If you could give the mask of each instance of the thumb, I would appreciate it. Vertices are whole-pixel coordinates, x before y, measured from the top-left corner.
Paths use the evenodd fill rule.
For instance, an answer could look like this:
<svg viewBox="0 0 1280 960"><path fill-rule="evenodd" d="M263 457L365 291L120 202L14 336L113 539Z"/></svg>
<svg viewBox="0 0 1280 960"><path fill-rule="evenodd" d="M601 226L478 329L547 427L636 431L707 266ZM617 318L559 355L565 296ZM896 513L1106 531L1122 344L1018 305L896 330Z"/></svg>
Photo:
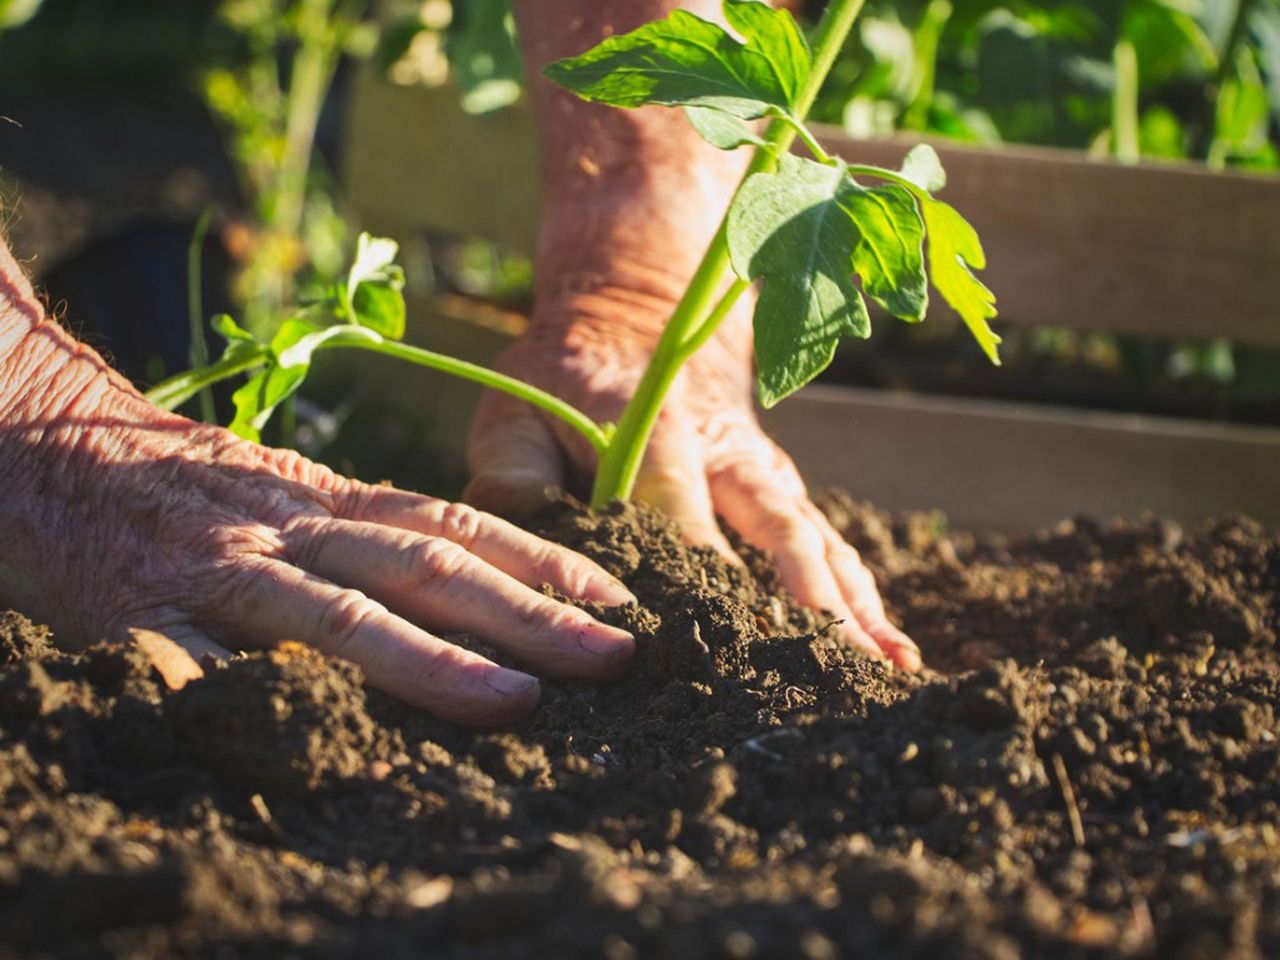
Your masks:
<svg viewBox="0 0 1280 960"><path fill-rule="evenodd" d="M667 431L654 434L638 478L635 491L637 499L660 508L678 523L687 541L696 545L713 547L727 562L737 565L742 562L721 531L716 519L705 468L702 447L696 436L687 431Z"/></svg>
<svg viewBox="0 0 1280 960"><path fill-rule="evenodd" d="M555 491L565 486L565 464L560 445L547 422L529 405L498 394L485 393L469 431L466 454L471 479L464 490L464 499L478 508L493 513L516 516L531 513L550 502Z"/></svg>

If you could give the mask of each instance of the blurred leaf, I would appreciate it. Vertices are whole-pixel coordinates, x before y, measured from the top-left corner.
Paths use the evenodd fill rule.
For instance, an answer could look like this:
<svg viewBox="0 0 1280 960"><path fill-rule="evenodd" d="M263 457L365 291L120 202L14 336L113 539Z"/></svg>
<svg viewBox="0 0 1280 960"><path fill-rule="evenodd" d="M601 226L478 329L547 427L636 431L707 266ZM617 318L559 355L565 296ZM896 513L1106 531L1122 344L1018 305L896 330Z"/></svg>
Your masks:
<svg viewBox="0 0 1280 960"><path fill-rule="evenodd" d="M1257 44L1257 54L1266 82L1271 113L1276 123L1280 123L1280 3L1271 2L1256 5L1250 16L1249 27Z"/></svg>
<svg viewBox="0 0 1280 960"><path fill-rule="evenodd" d="M1139 132L1139 139L1142 156L1169 159L1186 157L1186 142L1184 129L1176 114L1164 105L1157 105L1144 112L1141 118Z"/></svg>
<svg viewBox="0 0 1280 960"><path fill-rule="evenodd" d="M11 29L23 25L34 16L41 6L42 0L0 0L0 30Z"/></svg>
<svg viewBox="0 0 1280 960"><path fill-rule="evenodd" d="M509 105L519 98L523 77L522 63L515 39L515 28L509 0L454 0L454 15L446 36L445 48L454 80L462 92L462 108L471 113L484 114Z"/></svg>

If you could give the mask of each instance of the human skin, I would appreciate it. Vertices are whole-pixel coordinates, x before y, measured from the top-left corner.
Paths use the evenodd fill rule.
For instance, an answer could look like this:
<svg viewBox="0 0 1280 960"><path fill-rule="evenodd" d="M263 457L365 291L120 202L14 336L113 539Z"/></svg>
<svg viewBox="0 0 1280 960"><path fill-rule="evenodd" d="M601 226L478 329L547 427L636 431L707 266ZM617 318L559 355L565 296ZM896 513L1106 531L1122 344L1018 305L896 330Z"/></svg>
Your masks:
<svg viewBox="0 0 1280 960"><path fill-rule="evenodd" d="M552 60L581 53L607 36L628 31L681 7L707 19L720 19L720 0L516 0L515 7L543 155L543 215L536 262L535 308L529 330L501 359L501 369L563 397L601 421L616 421L643 373L656 341L707 246L746 166L746 151L722 152L708 146L694 133L681 111L653 107L625 111L584 102L540 77L541 67ZM813 504L791 459L762 431L752 406L751 298L746 298L680 374L657 423L635 493L674 517L692 542L713 546L732 563L738 560L717 523L717 513L748 542L771 552L788 589L803 602L836 615L844 639L868 653L913 670L921 666L917 645L888 620L873 578L859 557ZM594 451L563 425L509 396L486 394L470 432L468 456L472 477L466 496L473 503L509 510L536 505L548 487L582 487L594 464Z"/></svg>
<svg viewBox="0 0 1280 960"><path fill-rule="evenodd" d="M137 629L160 632L198 657L295 640L358 663L371 684L447 719L473 724L501 724L527 713L538 702L539 682L528 672L502 667L441 637L441 633L467 633L481 638L522 666L548 676L603 680L624 672L635 650L632 637L534 589L547 582L567 596L613 605L635 600L622 584L587 559L467 506L343 478L291 451L262 447L153 407L95 353L50 320L0 238L0 608L12 606L53 627L56 639L68 646L129 637Z"/></svg>

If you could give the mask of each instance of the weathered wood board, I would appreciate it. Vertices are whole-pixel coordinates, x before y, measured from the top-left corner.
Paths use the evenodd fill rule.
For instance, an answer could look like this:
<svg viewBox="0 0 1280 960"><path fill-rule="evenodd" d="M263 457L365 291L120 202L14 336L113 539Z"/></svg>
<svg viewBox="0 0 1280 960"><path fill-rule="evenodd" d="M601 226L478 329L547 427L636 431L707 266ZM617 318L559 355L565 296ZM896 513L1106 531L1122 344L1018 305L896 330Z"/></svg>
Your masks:
<svg viewBox="0 0 1280 960"><path fill-rule="evenodd" d="M812 485L838 484L889 509L943 509L958 526L1023 530L1078 513L1133 515L1148 510L1187 521L1234 510L1280 525L1280 430L845 388L812 387L765 415L766 426L796 458ZM993 151L937 145L951 179L944 196L969 216L983 237L991 266L982 276L999 294L1003 321L1179 337L1223 336L1241 342L1280 347L1280 179L1213 174L1189 167L1124 167L1060 151L1020 148ZM537 176L531 123L520 109L477 118L461 113L453 91L395 88L366 74L357 83L345 164L348 196L368 227L407 239L422 229L482 236L530 252L537 234ZM837 153L857 160L895 166L911 142L854 143L833 129L820 134ZM501 338L459 336L450 338L474 360L490 361ZM474 390L444 391L457 422L474 401Z"/></svg>
<svg viewBox="0 0 1280 960"><path fill-rule="evenodd" d="M1280 524L1280 429L1232 426L1203 422L850 388L814 386L764 414L765 427L795 459L811 486L838 485L887 509L942 509L958 526L988 529L1026 529L1082 513L1132 516L1148 511L1190 522L1226 512L1244 513L1271 524Z"/></svg>
<svg viewBox="0 0 1280 960"><path fill-rule="evenodd" d="M950 178L943 196L976 224L988 255L989 267L981 276L998 295L1002 323L1039 324L1170 337L1223 337L1243 343L1280 346L1280 177L1211 173L1190 164L1126 166L1060 150L1014 147L992 150L936 143ZM354 206L374 226L424 228L484 236L529 252L536 234L538 199L534 137L527 111L515 108L480 117L463 114L452 89L397 88L366 73L357 80L346 159L347 189ZM819 136L835 154L854 160L895 167L916 138L858 142L831 128L819 128Z"/></svg>

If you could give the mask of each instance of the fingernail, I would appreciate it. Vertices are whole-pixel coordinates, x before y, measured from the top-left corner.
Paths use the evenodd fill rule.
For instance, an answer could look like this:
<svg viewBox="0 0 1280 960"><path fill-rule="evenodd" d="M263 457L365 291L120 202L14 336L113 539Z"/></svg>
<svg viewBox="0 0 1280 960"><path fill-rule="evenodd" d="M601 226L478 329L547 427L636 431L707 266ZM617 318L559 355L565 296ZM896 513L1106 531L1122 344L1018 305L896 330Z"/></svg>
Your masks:
<svg viewBox="0 0 1280 960"><path fill-rule="evenodd" d="M637 603L637 598L622 582L611 577L595 576L587 582L584 599L590 600L615 606Z"/></svg>
<svg viewBox="0 0 1280 960"><path fill-rule="evenodd" d="M593 655L604 657L615 657L621 653L630 652L634 646L634 637L626 631L601 624L581 629L578 634L579 645Z"/></svg>
<svg viewBox="0 0 1280 960"><path fill-rule="evenodd" d="M904 647L899 647L899 661L902 668L909 672L917 672L923 667L923 661L919 652L910 648Z"/></svg>
<svg viewBox="0 0 1280 960"><path fill-rule="evenodd" d="M521 672L502 668L485 673L484 682L490 689L503 696L516 696L538 686L537 678Z"/></svg>

